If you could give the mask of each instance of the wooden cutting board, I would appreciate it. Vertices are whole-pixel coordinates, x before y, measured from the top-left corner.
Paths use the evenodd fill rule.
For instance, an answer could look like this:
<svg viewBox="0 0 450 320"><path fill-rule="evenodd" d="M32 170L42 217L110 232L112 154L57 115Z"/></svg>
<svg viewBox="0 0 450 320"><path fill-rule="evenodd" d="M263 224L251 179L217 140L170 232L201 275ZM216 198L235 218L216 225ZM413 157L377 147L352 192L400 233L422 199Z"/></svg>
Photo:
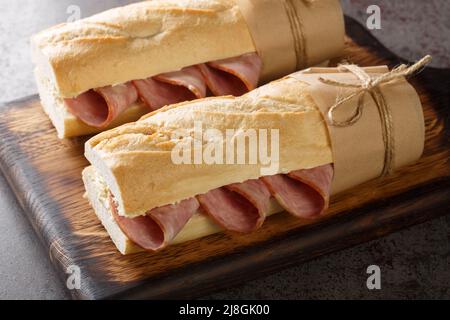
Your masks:
<svg viewBox="0 0 450 320"><path fill-rule="evenodd" d="M158 253L143 253L124 257L119 254L83 196L84 190L80 176L83 168L88 165L83 156L83 138L59 141L51 124L42 111L36 95L10 103L0 109L0 166L62 278L66 282L66 269L73 264L81 268L81 290L70 291L74 298L92 299L97 298L192 298L273 272L278 269L375 238L447 213L450 207L450 108L449 87L450 71L428 68L411 81L420 94L424 108L426 123L426 146L424 155L418 163L402 169L392 176L372 181L334 197L327 216L313 222L296 219L284 213L271 217L258 232L248 235L222 233L168 248ZM387 64L391 67L403 62L388 51L361 26L351 19L346 19L348 38L345 59L363 66Z"/></svg>

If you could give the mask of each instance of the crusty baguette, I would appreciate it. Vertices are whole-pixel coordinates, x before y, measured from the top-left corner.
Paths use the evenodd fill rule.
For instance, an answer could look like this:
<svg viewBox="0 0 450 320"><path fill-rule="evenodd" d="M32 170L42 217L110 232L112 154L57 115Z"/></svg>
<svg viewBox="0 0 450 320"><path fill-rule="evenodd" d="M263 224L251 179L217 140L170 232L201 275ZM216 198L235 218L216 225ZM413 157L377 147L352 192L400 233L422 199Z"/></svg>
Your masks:
<svg viewBox="0 0 450 320"><path fill-rule="evenodd" d="M142 79L158 74L209 61L233 57L256 51L245 21L236 3L231 0L154 0L134 4L109 10L85 19L70 23L61 24L40 33L32 38L32 49L33 59L40 72L53 82L62 98L72 98L90 89L123 83L131 80Z"/></svg>
<svg viewBox="0 0 450 320"><path fill-rule="evenodd" d="M86 197L90 203L99 219L119 251L124 255L133 254L144 250L131 241L122 231L113 218L108 198L108 192L107 187L100 176L95 171L94 167L90 166L83 171L83 179L86 189ZM222 231L222 229L204 214L196 213L189 221L170 244L177 244L200 238ZM273 197L272 197L268 216L284 211Z"/></svg>
<svg viewBox="0 0 450 320"><path fill-rule="evenodd" d="M256 164L232 165L210 165L206 164L188 165L179 165L172 163L171 152L175 144L172 136L175 130L181 128L192 130L196 121L201 121L204 128L215 128L224 134L226 129L242 129L241 133L247 129L279 129L279 167L275 173L287 173L294 170L311 168L334 162L326 124L314 102L304 88L305 84L293 78L288 78L273 82L239 98L229 97L209 98L166 107L144 117L140 120L99 134L87 142L85 155L105 182L117 200L119 215L133 217L145 214L150 209L177 202L228 184L259 178L263 167L260 162Z"/></svg>
<svg viewBox="0 0 450 320"><path fill-rule="evenodd" d="M152 0L117 8L71 23L64 23L39 33L32 38L31 45L39 91L44 109L54 124L61 139L100 132L124 123L137 120L147 111L142 105L136 105L128 109L106 128L90 127L72 115L65 107L63 98L72 98L91 89L149 77L200 63L234 57L261 49L255 45L258 39L266 37L265 42L275 41L271 46L277 52L285 52L284 48L288 47L290 56L295 57L294 47L288 39L292 39L290 23L280 23L290 20L282 15L277 15L274 20L261 18L261 25L250 27L236 0ZM308 65L321 63L340 54L343 48L344 27L339 0L322 0L313 5L311 10L298 10L299 16L304 22L303 32L309 35L304 45ZM260 53L264 63L261 78L266 82L295 70L295 63L289 72L279 66L279 61L286 61L285 56L268 59L264 51ZM318 26L318 22L325 13L331 23ZM275 39L273 33L265 36L268 28L284 35ZM277 12L284 12L284 6L280 5ZM276 0L270 0L270 5L279 4Z"/></svg>

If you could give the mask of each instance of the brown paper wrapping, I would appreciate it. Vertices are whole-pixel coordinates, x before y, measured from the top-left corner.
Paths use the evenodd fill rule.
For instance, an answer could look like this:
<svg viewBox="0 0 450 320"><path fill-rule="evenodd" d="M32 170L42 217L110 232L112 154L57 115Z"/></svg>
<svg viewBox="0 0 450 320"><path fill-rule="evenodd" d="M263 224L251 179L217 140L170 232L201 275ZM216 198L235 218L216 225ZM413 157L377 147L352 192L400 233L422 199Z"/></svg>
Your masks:
<svg viewBox="0 0 450 320"><path fill-rule="evenodd" d="M247 23L258 53L263 61L263 67L261 81L265 83L310 66L314 66L326 60L340 56L344 48L345 27L342 9L339 0L236 0Z"/></svg>
<svg viewBox="0 0 450 320"><path fill-rule="evenodd" d="M385 146L383 140L380 115L376 105L371 96L367 94L364 101L363 115L355 124L347 127L336 127L331 125L327 119L328 110L335 103L338 98L347 96L355 90L328 85L318 81L319 77L350 83L359 84L354 74L347 72L342 72L335 68L311 68L289 76L309 84L309 91L316 104L323 114L328 127L333 153L335 172L332 189L333 194L338 193L381 175L384 163ZM393 167L397 168L417 161L423 153L425 137L424 117L421 103L416 91L403 77L393 82L380 85L380 89L392 114L395 153ZM335 120L342 121L349 118L355 111L358 101L358 96L342 104L335 114ZM389 71L388 66L361 68L373 77Z"/></svg>

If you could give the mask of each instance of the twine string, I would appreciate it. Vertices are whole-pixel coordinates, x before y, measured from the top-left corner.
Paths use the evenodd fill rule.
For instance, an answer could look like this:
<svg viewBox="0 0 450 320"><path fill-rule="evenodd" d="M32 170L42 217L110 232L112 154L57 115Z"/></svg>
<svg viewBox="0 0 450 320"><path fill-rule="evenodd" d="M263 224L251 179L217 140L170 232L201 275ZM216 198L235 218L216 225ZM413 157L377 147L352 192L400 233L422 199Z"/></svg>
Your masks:
<svg viewBox="0 0 450 320"><path fill-rule="evenodd" d="M306 41L305 36L303 31L303 27L295 4L296 0L285 0L284 3L294 41L294 45L296 57L296 71L304 68L308 65L308 61L306 51ZM317 0L302 0L306 5L310 5Z"/></svg>
<svg viewBox="0 0 450 320"><path fill-rule="evenodd" d="M347 83L321 77L320 76L319 81L325 84L338 87L356 89L356 91L346 96L337 99L336 103L329 108L327 116L331 125L337 127L346 127L354 125L363 116L364 102L368 93L371 96L379 112L381 121L383 141L385 146L384 166L382 172L382 176L389 174L393 171L393 164L395 156L395 152L394 129L391 111L380 89L380 84L385 84L404 77L408 77L416 73L427 65L431 61L432 57L428 55L423 58L411 66L401 65L388 72L377 77L372 77L359 66L348 64L339 66L338 69L343 72L347 71L353 74L359 80L358 84ZM353 115L342 121L335 120L335 111L341 107L346 102L358 96L357 106Z"/></svg>

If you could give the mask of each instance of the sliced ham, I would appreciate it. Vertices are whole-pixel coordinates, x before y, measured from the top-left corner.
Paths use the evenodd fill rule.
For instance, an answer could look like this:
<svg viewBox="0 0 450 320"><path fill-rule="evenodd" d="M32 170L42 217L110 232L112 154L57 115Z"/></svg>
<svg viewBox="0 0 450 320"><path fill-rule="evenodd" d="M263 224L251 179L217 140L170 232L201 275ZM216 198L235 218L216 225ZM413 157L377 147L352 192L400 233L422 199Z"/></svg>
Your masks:
<svg viewBox="0 0 450 320"><path fill-rule="evenodd" d="M288 175L279 175L271 176L262 178L270 190L272 194L283 208L294 216L304 218L311 218L317 216L323 209L325 205L322 197L309 186L289 177Z"/></svg>
<svg viewBox="0 0 450 320"><path fill-rule="evenodd" d="M325 209L329 206L330 191L331 185L334 173L333 165L329 164L327 165L321 166L314 168L305 170L301 170L293 171L287 175L292 178L305 184L309 186L322 196L324 200L325 204Z"/></svg>
<svg viewBox="0 0 450 320"><path fill-rule="evenodd" d="M154 77L154 79L158 81L163 82L177 86L181 86L186 88L194 94L197 99L206 97L206 84L200 71L194 66L185 68L179 71L162 74Z"/></svg>
<svg viewBox="0 0 450 320"><path fill-rule="evenodd" d="M211 62L204 64L198 65L198 67L201 71L210 90L215 96L231 95L236 96L242 95L256 88L259 80L262 66L262 59L255 53L250 53L238 57Z"/></svg>
<svg viewBox="0 0 450 320"><path fill-rule="evenodd" d="M169 244L197 211L199 207L198 201L194 198L182 201L175 205L170 205L154 209L148 212L147 215L134 218L127 218L118 215L116 206L111 195L110 200L113 216L120 228L130 240L141 247L146 250L155 251L163 248Z"/></svg>
<svg viewBox="0 0 450 320"><path fill-rule="evenodd" d="M169 205L151 210L146 215L130 219L118 215L116 206L110 194L110 202L114 219L129 239L144 249L152 251L162 249L171 242L201 206L202 210L224 229L241 233L249 233L261 227L269 211L271 196L275 198L285 210L297 217L304 218L312 218L321 215L329 204L330 188L334 170L332 165L325 165L311 169L294 171L286 175L281 174L229 185L181 202L175 205Z"/></svg>
<svg viewBox="0 0 450 320"><path fill-rule="evenodd" d="M261 180L248 180L247 182L241 183L232 184L226 187L228 189L238 194L248 200L257 210L259 216L254 229L261 227L266 217L269 212L270 202L271 195L269 190Z"/></svg>
<svg viewBox="0 0 450 320"><path fill-rule="evenodd" d="M250 53L238 57L211 62L195 66L186 67L179 71L161 74L151 78L140 80L135 80L125 84L94 89L84 93L75 98L65 100L68 111L90 126L101 128L107 127L112 122L124 111L140 98L152 112L164 106L177 103L206 97L208 88L215 96L230 95L239 96L257 87L262 65L262 61L256 53Z"/></svg>
<svg viewBox="0 0 450 320"><path fill-rule="evenodd" d="M133 81L141 99L151 110L156 110L164 106L177 103L206 97L206 85L200 72L196 67L188 67L179 71L163 74L147 79Z"/></svg>
<svg viewBox="0 0 450 320"><path fill-rule="evenodd" d="M268 212L271 196L265 185L258 180L250 180L243 183L235 184L213 190L203 195L197 197L204 211L215 221L221 226L227 230L243 233L247 233L258 229L263 223Z"/></svg>
<svg viewBox="0 0 450 320"><path fill-rule="evenodd" d="M117 118L117 116L130 106L137 101L138 97L137 91L131 83L121 84L122 85L111 86L95 89L82 94L75 98L69 99L65 99L65 103L69 111L85 123L94 127L103 128L107 126Z"/></svg>
<svg viewBox="0 0 450 320"><path fill-rule="evenodd" d="M333 175L333 168L331 164L307 170L300 170L289 173L289 175L278 175L263 177L261 179L267 186L271 193L283 208L294 216L304 218L311 218L316 217L323 213L328 206L331 183Z"/></svg>

